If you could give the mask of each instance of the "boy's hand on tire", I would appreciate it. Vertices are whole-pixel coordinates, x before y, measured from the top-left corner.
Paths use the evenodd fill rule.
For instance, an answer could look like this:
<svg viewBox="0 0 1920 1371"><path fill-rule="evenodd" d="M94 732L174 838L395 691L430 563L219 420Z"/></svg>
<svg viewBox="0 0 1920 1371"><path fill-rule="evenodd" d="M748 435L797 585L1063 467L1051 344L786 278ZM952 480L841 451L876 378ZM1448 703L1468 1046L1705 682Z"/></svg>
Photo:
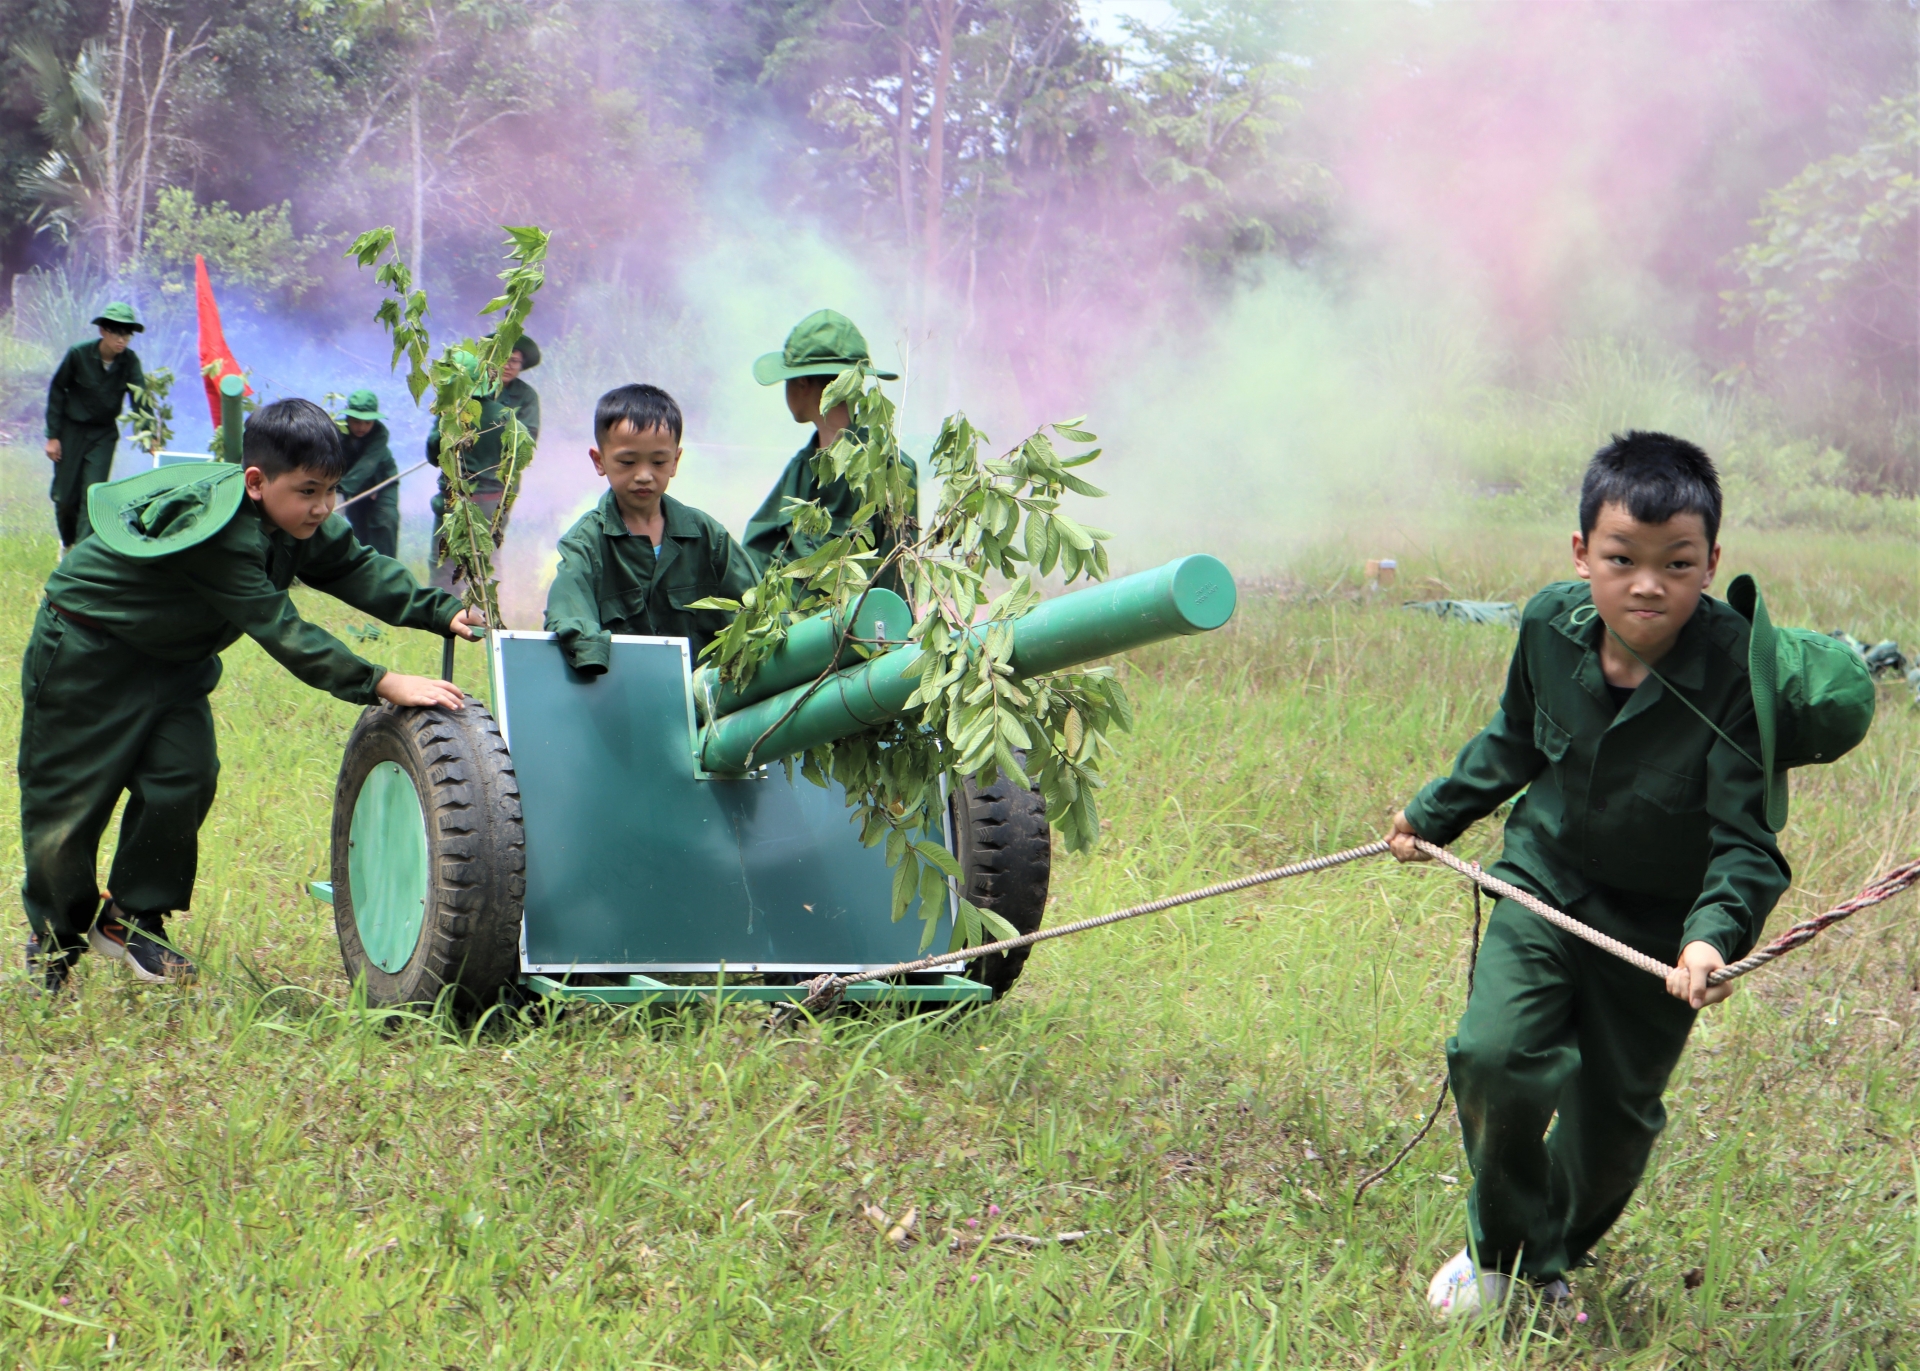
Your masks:
<svg viewBox="0 0 1920 1371"><path fill-rule="evenodd" d="M1733 992L1734 983L1730 981L1709 987L1705 977L1726 964L1718 950L1706 942L1696 941L1688 944L1681 954L1678 965L1667 977L1667 987L1670 994L1689 1003L1694 1010L1723 1001Z"/></svg>
<svg viewBox="0 0 1920 1371"><path fill-rule="evenodd" d="M1390 851L1397 860L1403 863L1430 861L1430 857L1415 846L1414 841L1420 836L1407 820L1403 810L1394 815L1391 830L1387 838Z"/></svg>
<svg viewBox="0 0 1920 1371"><path fill-rule="evenodd" d="M389 671L380 681L375 690L381 699L399 706L422 707L438 707L453 710L462 708L464 696L460 688L450 682L434 678L409 675Z"/></svg>

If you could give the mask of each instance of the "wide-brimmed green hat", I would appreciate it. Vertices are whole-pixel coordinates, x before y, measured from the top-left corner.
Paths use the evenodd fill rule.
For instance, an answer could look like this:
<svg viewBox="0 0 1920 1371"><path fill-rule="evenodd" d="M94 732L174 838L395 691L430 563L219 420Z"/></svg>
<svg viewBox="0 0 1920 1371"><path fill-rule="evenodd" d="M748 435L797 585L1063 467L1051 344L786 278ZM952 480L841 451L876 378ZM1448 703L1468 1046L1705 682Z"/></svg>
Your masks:
<svg viewBox="0 0 1920 1371"><path fill-rule="evenodd" d="M813 376L836 376L854 366L882 380L897 380L899 374L880 370L873 365L868 344L859 329L845 315L824 308L807 316L791 330L781 351L760 356L753 364L753 375L761 385L771 385L790 378Z"/></svg>
<svg viewBox="0 0 1920 1371"><path fill-rule="evenodd" d="M523 331L514 343L512 351L520 352L522 360L522 370L530 370L540 365L542 355L539 344ZM490 340L498 335L489 332L486 339Z"/></svg>
<svg viewBox="0 0 1920 1371"><path fill-rule="evenodd" d="M88 510L94 536L120 555L141 559L157 558L192 547L219 532L233 518L245 493L244 469L225 461L164 466L116 481L98 484L89 491Z"/></svg>
<svg viewBox="0 0 1920 1371"><path fill-rule="evenodd" d="M349 419L367 421L384 421L384 416L380 411L377 396L371 389L358 389L350 394L347 399L345 415Z"/></svg>
<svg viewBox="0 0 1920 1371"><path fill-rule="evenodd" d="M1788 820L1788 768L1833 761L1860 744L1871 727L1877 692L1861 655L1837 639L1814 630L1774 627L1754 578L1743 573L1729 584L1726 602L1750 622L1749 671L1761 752L1759 760L1766 782L1766 823L1773 832L1780 831Z"/></svg>
<svg viewBox="0 0 1920 1371"><path fill-rule="evenodd" d="M111 326L115 328L137 332L144 331L144 326L138 319L131 305L123 302L113 302L106 305L102 312L91 321L95 325Z"/></svg>

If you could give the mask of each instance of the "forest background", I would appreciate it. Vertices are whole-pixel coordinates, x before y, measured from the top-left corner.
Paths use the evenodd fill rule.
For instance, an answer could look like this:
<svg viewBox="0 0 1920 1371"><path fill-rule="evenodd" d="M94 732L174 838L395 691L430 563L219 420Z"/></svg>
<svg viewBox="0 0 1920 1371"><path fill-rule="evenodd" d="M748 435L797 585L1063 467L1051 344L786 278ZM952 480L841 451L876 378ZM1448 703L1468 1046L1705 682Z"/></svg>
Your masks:
<svg viewBox="0 0 1920 1371"><path fill-rule="evenodd" d="M543 343L546 432L506 576L537 586L553 535L594 493L584 453L594 395L628 379L667 385L691 416L682 494L738 527L801 435L745 371L805 311L832 304L861 321L882 360L906 364L903 413L910 451L955 407L1006 441L1042 420L1086 412L1109 443L1102 514L1123 565L1206 546L1249 574L1276 569L1305 543L1350 536L1386 554L1434 514L1563 519L1581 461L1612 427L1666 425L1701 439L1726 466L1735 520L1868 531L1911 530L1920 480L1916 12L1909 0L1791 0L1776 4L1321 4L1231 0L730 0L709 4L587 0L0 0L0 300L0 425L31 448L47 369L106 297L132 296L150 321L142 356L193 375L191 257L205 253L229 316L229 336L263 397L379 389L405 464L425 426L385 367L371 287L342 256L352 233L388 222L433 294L438 329L467 331L499 265L501 223L537 222L555 231L549 282L528 330ZM201 405L178 404L183 447L202 440ZM407 483L408 513L423 516L429 480Z"/></svg>

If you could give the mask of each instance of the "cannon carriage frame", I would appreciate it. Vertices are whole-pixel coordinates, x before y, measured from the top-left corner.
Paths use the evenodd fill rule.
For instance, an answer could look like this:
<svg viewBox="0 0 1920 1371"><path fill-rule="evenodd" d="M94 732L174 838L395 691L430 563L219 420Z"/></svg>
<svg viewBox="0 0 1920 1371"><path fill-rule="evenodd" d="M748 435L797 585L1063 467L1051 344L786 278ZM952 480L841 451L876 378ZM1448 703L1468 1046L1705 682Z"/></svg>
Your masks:
<svg viewBox="0 0 1920 1371"><path fill-rule="evenodd" d="M615 636L610 670L597 678L574 672L552 634L497 629L487 639L491 708L471 698L461 711L370 706L349 736L335 790L330 881L312 883L312 894L332 904L346 970L376 1007L431 1003L446 995L468 1011L518 996L627 1005L676 1005L700 999L783 1002L803 999L811 976L875 970L922 956L918 900L895 918L883 849L862 846L843 791L794 776L778 760L903 713L915 647L897 647L841 667L844 633L794 633L789 658L770 663L763 687L715 705L711 688L699 699L686 639ZM1234 611L1234 584L1224 565L1204 555L1051 599L1014 624L1014 672L1034 676L1224 624ZM934 918L933 940L946 944L961 894L1027 933L1041 927L1050 879L1051 841L1041 795L1002 778L949 795L935 840L955 854L963 872ZM984 1004L1008 992L1022 970L1024 955L984 958L973 969L961 955L929 975L851 986L846 999L934 1006ZM905 640L905 605L890 597L871 626L881 644ZM768 764L742 768L752 740L765 736Z"/></svg>

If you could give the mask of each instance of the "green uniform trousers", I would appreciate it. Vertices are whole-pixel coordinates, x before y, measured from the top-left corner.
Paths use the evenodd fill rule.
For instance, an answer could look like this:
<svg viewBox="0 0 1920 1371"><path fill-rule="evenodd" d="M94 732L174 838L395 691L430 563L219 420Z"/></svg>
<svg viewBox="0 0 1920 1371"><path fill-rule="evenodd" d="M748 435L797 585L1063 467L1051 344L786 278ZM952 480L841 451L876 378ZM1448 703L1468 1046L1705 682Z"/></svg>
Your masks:
<svg viewBox="0 0 1920 1371"><path fill-rule="evenodd" d="M1478 1264L1542 1282L1558 1278L1587 1252L1617 1219L1637 1186L1667 1116L1661 1097L1696 1015L1687 1004L1668 995L1664 982L1551 925L1511 900L1500 899L1490 917L1466 1011L1446 1051L1473 1183L1469 1197L1469 1238ZM1608 889L1573 903L1566 912L1653 956L1672 963L1688 906Z"/></svg>
<svg viewBox="0 0 1920 1371"><path fill-rule="evenodd" d="M454 559L439 560L439 553L445 508L450 496L443 483L442 489L433 497L430 505L433 517L429 548L430 575L428 583L433 587L449 590L454 589L454 573L458 562ZM489 490L483 489L475 492L472 498L487 519L494 520L504 497L504 490ZM499 533L503 543L506 530L506 521L500 524Z"/></svg>
<svg viewBox="0 0 1920 1371"><path fill-rule="evenodd" d="M72 546L91 534L91 526L87 506L87 494L93 486L109 479L118 437L118 424L82 425L69 422L63 425L59 437L62 447L62 457L53 467L50 496L54 504L57 529L62 546Z"/></svg>
<svg viewBox="0 0 1920 1371"><path fill-rule="evenodd" d="M123 791L128 797L108 886L120 908L134 914L188 909L196 872L198 831L215 797L219 766L209 694L221 678L220 659L180 664L153 659L108 633L59 615L43 601L23 660L21 740L18 760L25 866L24 903L34 931L64 947L82 947L101 900L96 866L99 843Z"/></svg>

